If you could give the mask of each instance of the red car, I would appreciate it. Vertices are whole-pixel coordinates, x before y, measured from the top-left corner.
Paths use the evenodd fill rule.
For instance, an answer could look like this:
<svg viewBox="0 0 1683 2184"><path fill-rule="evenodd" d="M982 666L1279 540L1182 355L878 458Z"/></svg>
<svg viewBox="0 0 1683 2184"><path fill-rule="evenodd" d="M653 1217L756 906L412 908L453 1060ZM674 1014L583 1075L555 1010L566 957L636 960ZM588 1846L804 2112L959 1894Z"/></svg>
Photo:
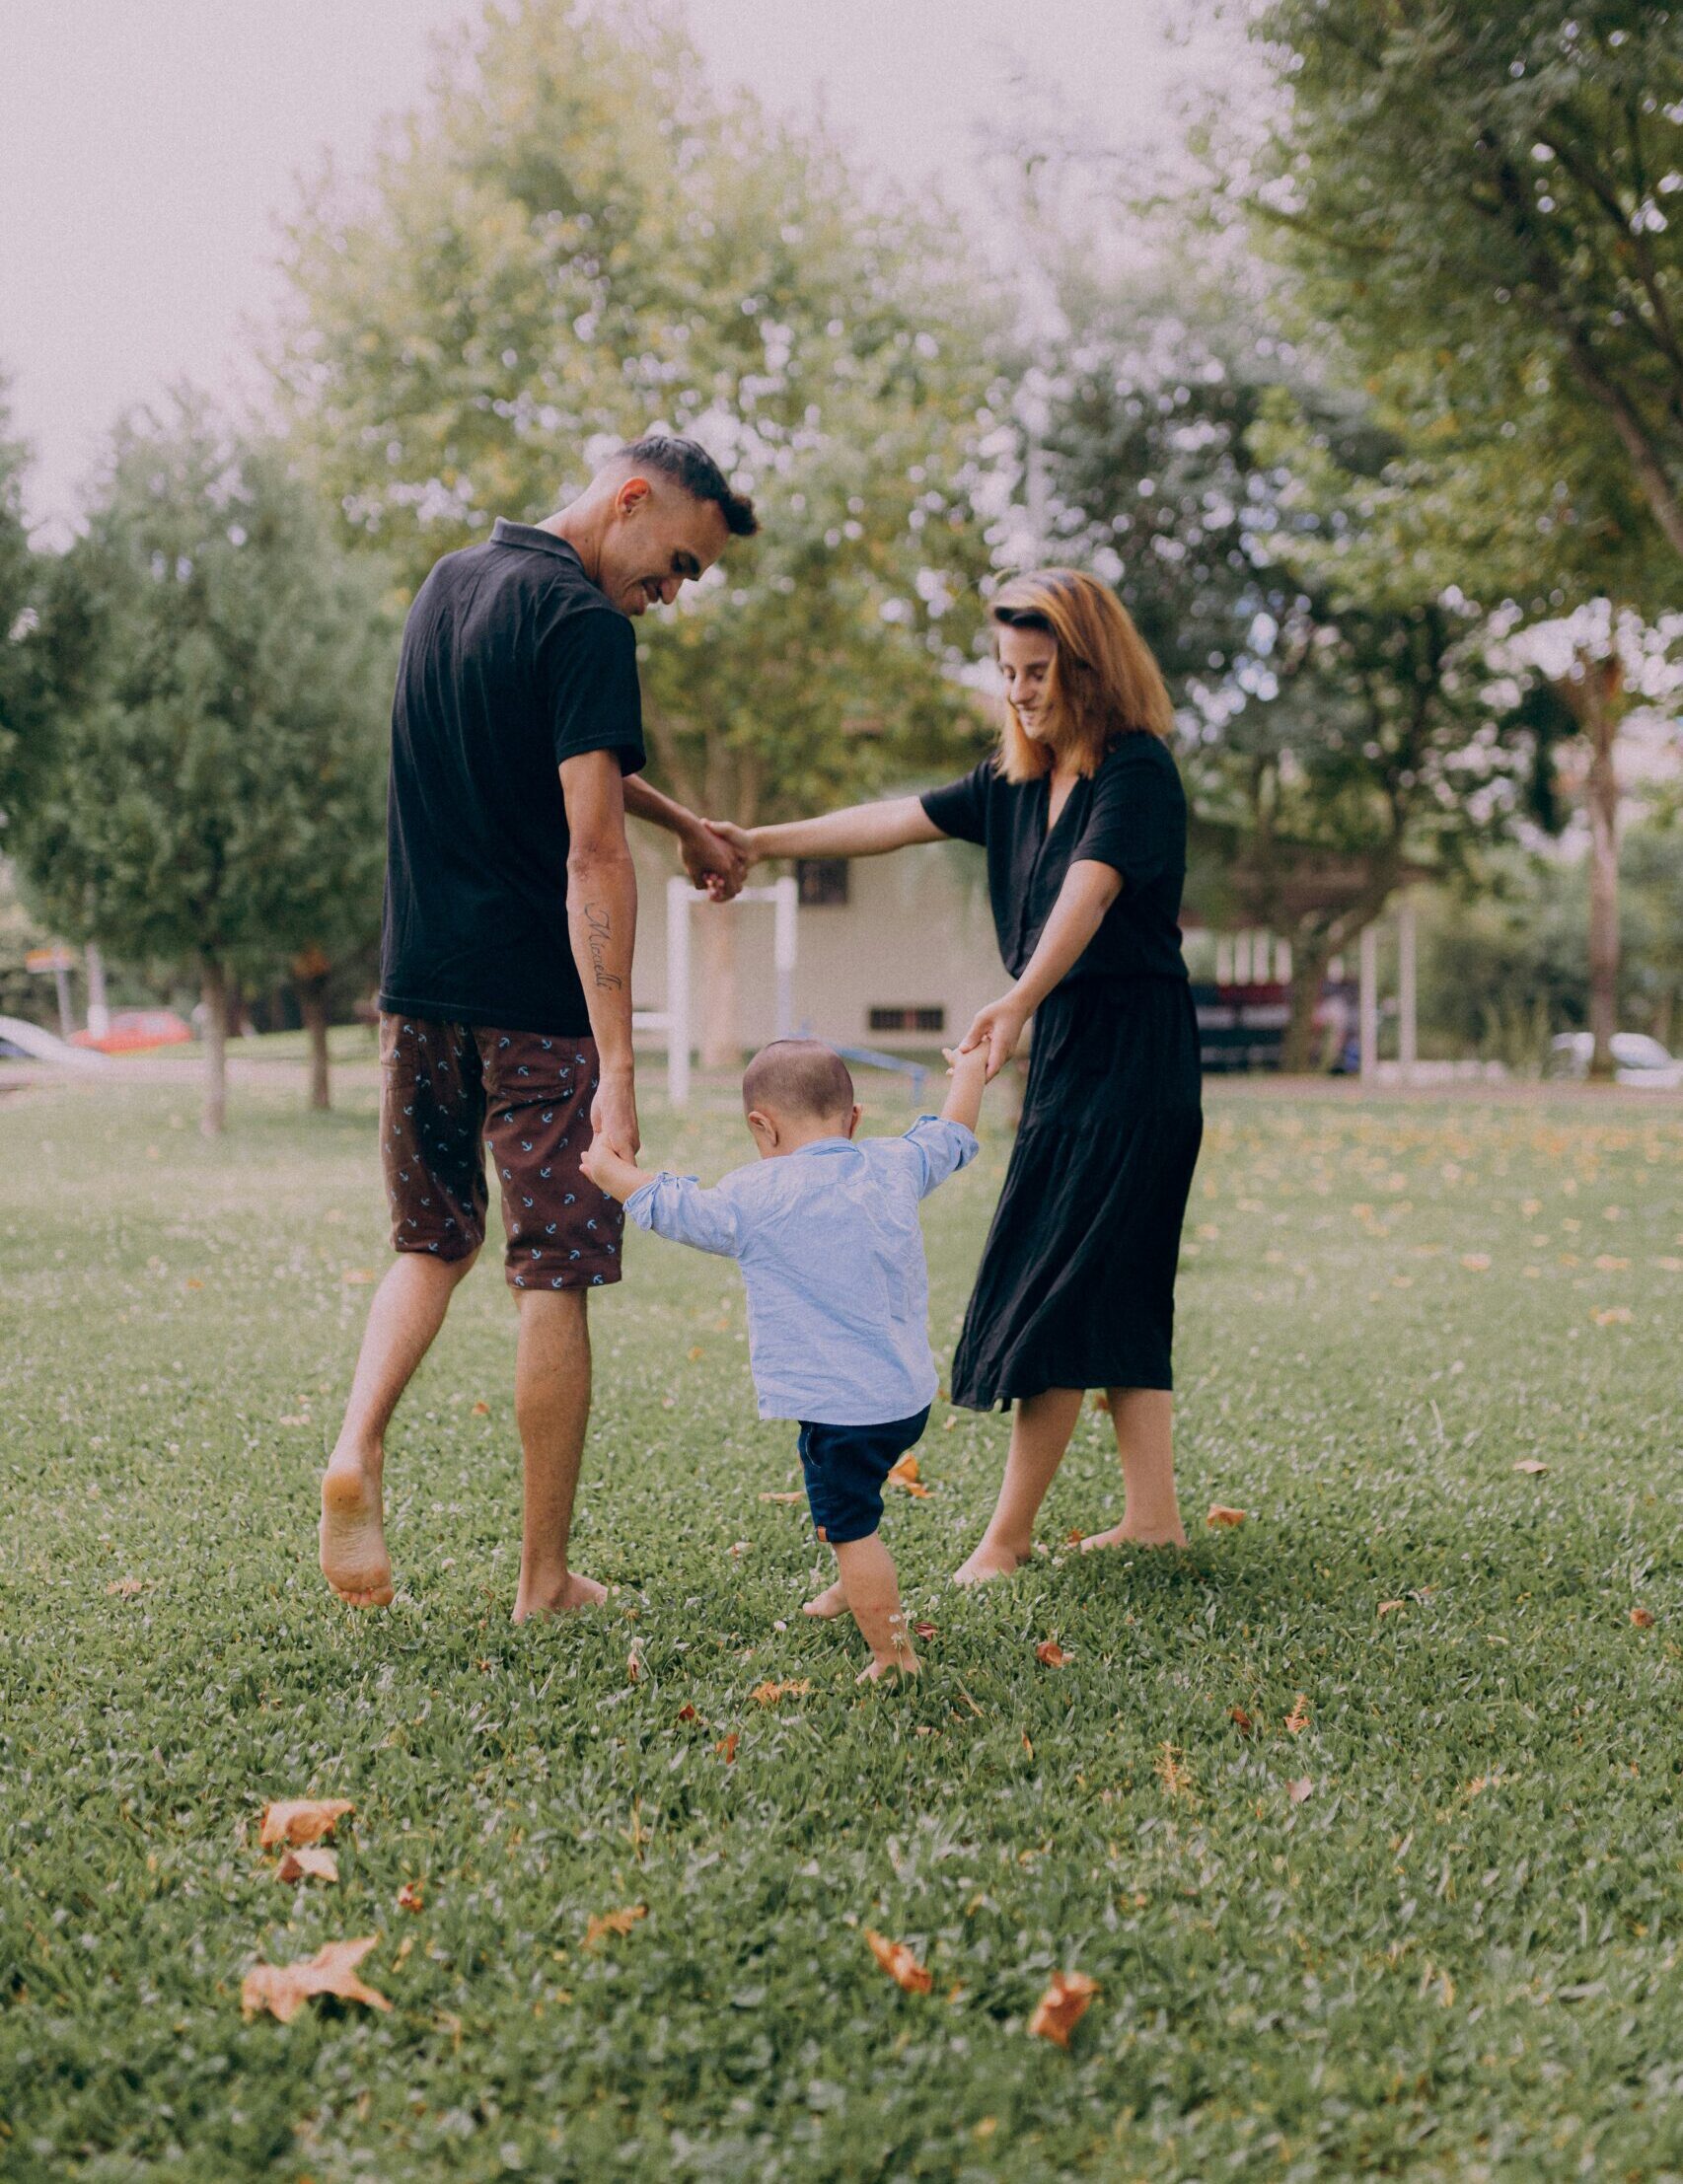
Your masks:
<svg viewBox="0 0 1683 2184"><path fill-rule="evenodd" d="M99 1038L87 1029L71 1034L71 1044L109 1054L131 1053L192 1041L194 1034L191 1025L175 1010L163 1008L117 1011L110 1016L109 1030Z"/></svg>

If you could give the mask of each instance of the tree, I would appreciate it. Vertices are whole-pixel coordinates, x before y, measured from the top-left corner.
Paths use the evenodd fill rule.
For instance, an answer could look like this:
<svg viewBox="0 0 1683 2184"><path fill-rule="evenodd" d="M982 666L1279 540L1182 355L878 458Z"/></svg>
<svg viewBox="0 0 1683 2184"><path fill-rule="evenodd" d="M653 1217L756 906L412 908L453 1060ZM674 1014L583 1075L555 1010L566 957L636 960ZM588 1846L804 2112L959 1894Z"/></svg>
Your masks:
<svg viewBox="0 0 1683 2184"><path fill-rule="evenodd" d="M224 1045L230 979L363 936L378 917L384 727L390 668L381 612L368 567L349 564L328 536L311 495L274 445L238 439L198 400L182 397L166 418L147 416L119 430L88 528L50 573L38 635L55 727L51 767L19 820L21 857L36 896L67 938L97 942L112 956L191 969L202 992L206 1066L203 1128L219 1133L226 1112Z"/></svg>
<svg viewBox="0 0 1683 2184"><path fill-rule="evenodd" d="M25 446L11 435L5 379L0 376L0 830L4 830L38 755L38 709L37 684L29 640L34 624L38 572L30 545L23 504L23 480L29 455Z"/></svg>
<svg viewBox="0 0 1683 2184"><path fill-rule="evenodd" d="M745 824L789 814L951 751L970 715L947 670L966 653L988 543L967 497L979 439L999 422L979 283L951 223L924 208L865 195L827 137L770 122L749 97L714 98L680 23L662 11L533 0L487 16L443 71L431 103L391 141L367 193L346 201L329 182L294 222L287 261L296 309L274 364L296 429L352 541L380 546L410 590L440 553L483 536L496 514L538 519L584 482L593 455L656 424L696 434L759 501L764 533L675 610L642 624L645 710L655 773L687 803ZM733 1037L731 916L703 922L715 1061Z"/></svg>

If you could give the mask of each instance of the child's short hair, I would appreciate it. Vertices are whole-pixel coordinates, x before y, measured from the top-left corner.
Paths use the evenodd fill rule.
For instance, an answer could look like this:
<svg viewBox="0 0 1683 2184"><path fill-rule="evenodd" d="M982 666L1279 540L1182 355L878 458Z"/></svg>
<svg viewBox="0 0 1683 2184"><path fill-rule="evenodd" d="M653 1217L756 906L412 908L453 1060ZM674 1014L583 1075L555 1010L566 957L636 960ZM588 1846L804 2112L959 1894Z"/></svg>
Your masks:
<svg viewBox="0 0 1683 2184"><path fill-rule="evenodd" d="M855 1102L853 1079L840 1053L824 1043L809 1039L784 1039L771 1042L751 1059L743 1079L744 1110L769 1107L787 1115L823 1119L849 1114Z"/></svg>

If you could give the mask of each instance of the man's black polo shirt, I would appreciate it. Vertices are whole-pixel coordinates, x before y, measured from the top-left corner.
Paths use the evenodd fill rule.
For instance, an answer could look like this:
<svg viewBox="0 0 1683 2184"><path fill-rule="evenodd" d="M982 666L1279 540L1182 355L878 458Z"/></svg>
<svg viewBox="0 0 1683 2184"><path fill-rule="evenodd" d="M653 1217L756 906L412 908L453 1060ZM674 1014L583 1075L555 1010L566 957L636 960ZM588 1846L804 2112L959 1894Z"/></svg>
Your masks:
<svg viewBox="0 0 1683 2184"><path fill-rule="evenodd" d="M590 1021L569 942L565 905L568 833L557 767L562 760L597 749L614 749L625 773L644 764L633 625L587 577L574 548L547 531L498 520L489 541L443 557L423 582L405 622L394 704L380 1006L387 1011L541 1033L587 1035Z"/></svg>

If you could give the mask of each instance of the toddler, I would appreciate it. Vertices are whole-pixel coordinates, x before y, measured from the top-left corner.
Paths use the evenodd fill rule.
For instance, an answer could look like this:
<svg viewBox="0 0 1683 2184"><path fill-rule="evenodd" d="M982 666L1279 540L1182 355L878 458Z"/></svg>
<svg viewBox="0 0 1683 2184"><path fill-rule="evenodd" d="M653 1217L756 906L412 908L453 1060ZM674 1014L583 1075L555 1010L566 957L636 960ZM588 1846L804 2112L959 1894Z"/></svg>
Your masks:
<svg viewBox="0 0 1683 2184"><path fill-rule="evenodd" d="M675 1241L738 1260L747 1288L751 1360L762 1417L795 1420L812 1521L836 1553L839 1580L805 1608L820 1618L850 1610L873 1657L860 1682L917 1670L891 1556L878 1537L885 1478L921 1435L937 1384L927 1334L927 1281L917 1201L975 1156L988 1049L947 1056L954 1079L940 1116L922 1115L903 1136L853 1139L860 1113L847 1067L836 1050L814 1040L779 1040L755 1056L742 1082L746 1122L761 1158L705 1190L693 1178L648 1173L598 1139L582 1157L586 1175L623 1203L629 1218Z"/></svg>

